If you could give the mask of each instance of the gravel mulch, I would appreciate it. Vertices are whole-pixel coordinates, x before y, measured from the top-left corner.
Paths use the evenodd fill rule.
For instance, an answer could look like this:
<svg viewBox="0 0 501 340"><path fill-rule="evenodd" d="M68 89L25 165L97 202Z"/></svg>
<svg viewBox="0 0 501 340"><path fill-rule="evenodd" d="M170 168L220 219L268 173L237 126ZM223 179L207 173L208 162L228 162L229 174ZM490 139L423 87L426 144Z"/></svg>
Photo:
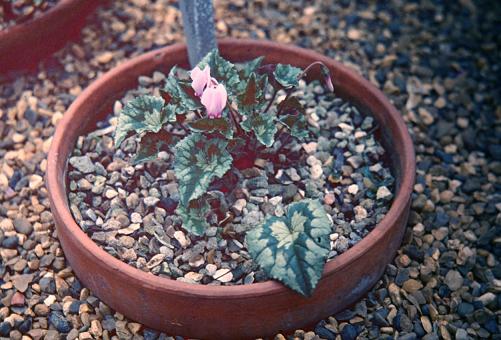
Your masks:
<svg viewBox="0 0 501 340"><path fill-rule="evenodd" d="M313 330L299 330L287 335L277 334L276 338L321 339L387 338L412 339L437 339L500 338L501 276L501 182L501 97L499 77L501 54L500 28L501 6L493 1L396 2L320 1L215 1L218 36L265 38L300 45L326 54L351 66L383 90L401 111L414 138L418 171L408 229L403 244L382 278L366 297L350 309L320 321ZM43 177L46 166L45 158L55 127L68 106L89 82L125 59L156 47L183 40L179 12L174 1L131 0L114 2L97 13L78 43L70 44L33 74L21 75L13 80L0 82L0 302L0 338L22 339L23 335L36 339L91 339L165 339L169 337L131 321L109 308L80 283L68 266L56 237Z"/></svg>
<svg viewBox="0 0 501 340"><path fill-rule="evenodd" d="M37 6L33 0L5 0L0 3L0 31L16 25L22 23L26 22L40 15L44 12L55 6L59 0L45 0L41 1ZM8 7L4 7L2 3L7 3L9 2L13 3L9 10ZM10 18L11 15L14 15L14 17ZM8 13L8 12L12 10L12 13Z"/></svg>
<svg viewBox="0 0 501 340"><path fill-rule="evenodd" d="M100 129L79 138L69 164L70 207L77 222L86 233L108 253L137 268L161 276L192 283L215 284L246 284L268 280L267 276L250 257L245 240L245 233L254 228L268 216L283 216L288 204L306 198L320 200L334 223L330 236L331 244L330 260L358 242L384 217L392 202L393 177L385 161L385 151L375 137L379 127L370 116L364 117L356 108L331 94L327 94L317 82L306 85L303 81L296 94L303 101L310 126L310 136L301 143L280 139L254 162L254 166L243 170L232 169L223 178L210 188L209 194L219 205L207 218L211 226L202 238L186 232L182 227L182 220L175 212L179 199L178 186L172 163L175 156L170 152L161 152L158 160L134 166L132 160L136 150L137 138L130 137L117 151L113 142L114 125L124 104L138 95L157 95L165 79L164 73L156 72L150 77L144 75L139 78L139 89L131 91L113 106L117 109L105 121L98 123ZM262 158L267 155L279 155L274 162ZM223 186L232 189L226 194L222 193ZM284 99L285 93L279 92L278 99Z"/></svg>

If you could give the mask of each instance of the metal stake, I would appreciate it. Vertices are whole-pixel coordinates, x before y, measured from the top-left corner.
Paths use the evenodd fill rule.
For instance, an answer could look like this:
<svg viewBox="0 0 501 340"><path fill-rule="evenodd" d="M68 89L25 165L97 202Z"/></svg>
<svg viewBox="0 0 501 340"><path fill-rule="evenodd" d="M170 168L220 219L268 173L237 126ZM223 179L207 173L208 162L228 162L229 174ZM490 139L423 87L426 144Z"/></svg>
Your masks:
<svg viewBox="0 0 501 340"><path fill-rule="evenodd" d="M188 48L189 59L191 67L195 67L202 58L209 52L217 47L215 35L214 12L213 6L211 0L180 0L180 7L182 14L184 27L184 31Z"/></svg>

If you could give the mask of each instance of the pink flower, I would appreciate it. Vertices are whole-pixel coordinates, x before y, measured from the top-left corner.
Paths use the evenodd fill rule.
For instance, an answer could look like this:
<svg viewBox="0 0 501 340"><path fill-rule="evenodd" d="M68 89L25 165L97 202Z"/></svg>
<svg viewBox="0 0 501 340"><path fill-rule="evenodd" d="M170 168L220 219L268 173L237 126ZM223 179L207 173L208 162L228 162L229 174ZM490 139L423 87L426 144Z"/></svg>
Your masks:
<svg viewBox="0 0 501 340"><path fill-rule="evenodd" d="M218 84L213 78L212 81L208 86L203 93L201 99L201 103L206 107L208 117L212 119L215 118L221 118L223 109L225 108L227 101L227 92L225 88L222 84Z"/></svg>
<svg viewBox="0 0 501 340"><path fill-rule="evenodd" d="M204 88L210 84L211 80L210 72L210 68L208 65L202 70L197 66L190 72L190 76L192 80L192 84L191 85L195 92L196 96L201 96L203 92Z"/></svg>

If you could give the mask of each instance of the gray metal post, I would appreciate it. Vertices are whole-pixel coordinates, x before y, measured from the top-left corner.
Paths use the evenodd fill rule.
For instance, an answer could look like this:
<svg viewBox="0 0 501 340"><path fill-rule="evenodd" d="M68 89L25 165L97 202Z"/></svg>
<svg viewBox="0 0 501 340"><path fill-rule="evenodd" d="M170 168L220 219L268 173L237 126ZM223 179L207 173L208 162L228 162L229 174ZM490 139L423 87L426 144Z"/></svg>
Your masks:
<svg viewBox="0 0 501 340"><path fill-rule="evenodd" d="M184 27L184 31L188 48L189 60L192 67L196 66L201 59L209 52L213 49L217 47L215 35L214 12L212 0L180 0L180 7L182 14Z"/></svg>

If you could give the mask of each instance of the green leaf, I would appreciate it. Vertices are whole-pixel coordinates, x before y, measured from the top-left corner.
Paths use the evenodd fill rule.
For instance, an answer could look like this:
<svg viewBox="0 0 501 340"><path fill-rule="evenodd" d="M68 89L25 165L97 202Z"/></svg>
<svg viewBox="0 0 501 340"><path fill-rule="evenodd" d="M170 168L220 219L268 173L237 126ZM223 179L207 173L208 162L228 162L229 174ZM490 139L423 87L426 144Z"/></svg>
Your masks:
<svg viewBox="0 0 501 340"><path fill-rule="evenodd" d="M304 114L305 110L303 106L297 97L293 96L289 97L288 97L280 102L277 107L278 113L279 114L301 113Z"/></svg>
<svg viewBox="0 0 501 340"><path fill-rule="evenodd" d="M179 191L182 204L186 206L189 202L202 196L215 178L220 178L230 169L232 162L232 158L226 149L228 142L223 139L213 137L209 139L201 133L193 133L182 140L175 146L175 155L174 168L179 185Z"/></svg>
<svg viewBox="0 0 501 340"><path fill-rule="evenodd" d="M189 232L199 236L203 235L206 228L210 226L207 221L207 215L210 211L210 207L206 199L200 198L202 199L191 200L187 206L179 202L176 212L183 220L183 228Z"/></svg>
<svg viewBox="0 0 501 340"><path fill-rule="evenodd" d="M261 56L245 63L244 62L240 75L241 73L241 79L249 78L251 74L256 72L258 68L261 64L265 57Z"/></svg>
<svg viewBox="0 0 501 340"><path fill-rule="evenodd" d="M289 65L277 64L274 72L274 76L277 82L285 88L295 87L299 85L299 77L302 72L302 69Z"/></svg>
<svg viewBox="0 0 501 340"><path fill-rule="evenodd" d="M332 231L332 223L318 200L304 200L289 205L286 216L282 217L273 216L266 219L263 224L247 232L246 239L249 251L252 257L269 276L282 282L290 288L306 296L310 296L313 292L322 275L325 262L330 251L330 241L329 236Z"/></svg>
<svg viewBox="0 0 501 340"><path fill-rule="evenodd" d="M199 100L195 95L189 83L179 79L177 76L177 68L175 65L170 71L163 89L164 92L167 92L170 97L170 104L175 104L175 108L176 114L184 114L187 112L196 110L202 107L202 105Z"/></svg>
<svg viewBox="0 0 501 340"><path fill-rule="evenodd" d="M258 89L257 86L256 77L254 73L252 73L249 78L246 88L244 92L241 96L239 96L240 101L239 102L239 107L242 106L254 106L257 102Z"/></svg>
<svg viewBox="0 0 501 340"><path fill-rule="evenodd" d="M158 97L147 95L143 95L132 100L127 103L119 115L118 122L114 137L115 145L117 148L130 133L139 134L145 132L158 132L166 122L171 119L172 112L168 110L164 109L164 100Z"/></svg>
<svg viewBox="0 0 501 340"><path fill-rule="evenodd" d="M239 85L238 83L237 93L242 94L246 91L249 82L252 75L256 76L259 67L264 57L259 57L252 60L241 65L241 70L239 71L240 81ZM267 74L263 76L267 78Z"/></svg>
<svg viewBox="0 0 501 340"><path fill-rule="evenodd" d="M159 152L167 149L167 148L171 139L171 136L163 130L157 133L146 133L142 138L135 156L134 155L133 163L136 164L154 160L156 159Z"/></svg>
<svg viewBox="0 0 501 340"><path fill-rule="evenodd" d="M267 103L265 99L265 96L267 84L267 75L258 76L256 73L252 73L247 80L247 82L241 82L247 84L244 90L237 98L237 103L240 114L244 115L248 115L252 112L260 111L264 108Z"/></svg>
<svg viewBox="0 0 501 340"><path fill-rule="evenodd" d="M257 138L260 143L270 148L273 145L276 132L277 132L277 128L275 124L275 116L266 113L260 114L253 113L248 116L246 120L242 121L240 124L243 130L248 132L253 131Z"/></svg>
<svg viewBox="0 0 501 340"><path fill-rule="evenodd" d="M219 133L230 140L233 136L233 130L227 119L223 118L212 119L210 118L203 118L187 123L188 128L195 132L208 133L215 133L215 132Z"/></svg>
<svg viewBox="0 0 501 340"><path fill-rule="evenodd" d="M211 76L215 78L218 82L222 82L226 89L228 93L235 94L237 93L238 86L240 82L240 78L236 66L230 62L221 57L217 49L214 49L210 52L199 62L198 67L204 69L206 65L209 65L210 69Z"/></svg>
<svg viewBox="0 0 501 340"><path fill-rule="evenodd" d="M302 140L307 137L309 134L307 121L305 117L301 112L297 114L288 114L284 116L281 116L279 120L289 129L292 136Z"/></svg>

